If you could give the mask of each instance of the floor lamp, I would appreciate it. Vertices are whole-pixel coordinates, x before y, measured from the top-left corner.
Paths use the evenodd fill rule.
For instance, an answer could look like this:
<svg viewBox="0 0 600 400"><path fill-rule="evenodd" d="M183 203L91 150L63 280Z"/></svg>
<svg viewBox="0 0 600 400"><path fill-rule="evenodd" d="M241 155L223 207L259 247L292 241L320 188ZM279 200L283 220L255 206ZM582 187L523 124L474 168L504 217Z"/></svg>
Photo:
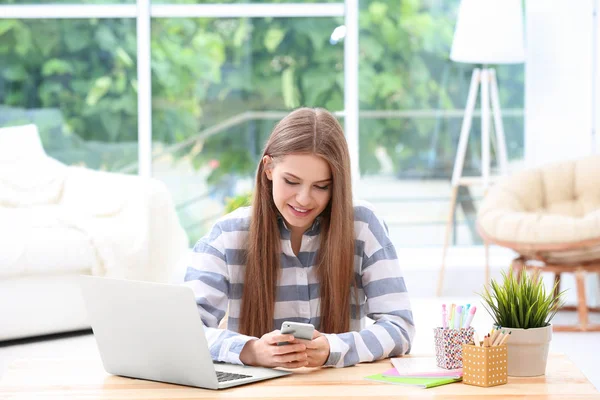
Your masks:
<svg viewBox="0 0 600 400"><path fill-rule="evenodd" d="M473 70L452 176L450 209L446 227L441 266L438 279L437 296L442 293L447 252L452 232L456 202L460 186L482 185L486 190L492 178L490 174L491 161L490 156L490 118L493 114L496 142L496 154L501 174L507 174L507 153L495 71L489 64L503 64L520 63L524 62L523 31L523 18L521 0L462 0L459 9L450 57L452 61L482 65L484 66ZM481 114L481 176L463 177L463 170L471 126L476 103L478 90L480 90ZM489 252L487 242L485 246L486 257L486 284L489 280Z"/></svg>

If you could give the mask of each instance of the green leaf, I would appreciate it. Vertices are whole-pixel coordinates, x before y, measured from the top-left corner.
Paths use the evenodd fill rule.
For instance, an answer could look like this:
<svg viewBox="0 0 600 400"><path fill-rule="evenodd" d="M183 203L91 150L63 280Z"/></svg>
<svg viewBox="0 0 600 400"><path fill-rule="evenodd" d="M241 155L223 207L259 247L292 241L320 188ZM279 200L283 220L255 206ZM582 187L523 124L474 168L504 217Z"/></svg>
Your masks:
<svg viewBox="0 0 600 400"><path fill-rule="evenodd" d="M282 74L282 91L284 99L284 103L286 107L291 109L299 106L299 101L298 90L295 81L295 70L291 67L284 70Z"/></svg>
<svg viewBox="0 0 600 400"><path fill-rule="evenodd" d="M134 64L132 59L122 47L118 47L116 50L116 55L119 60L127 67L132 67Z"/></svg>
<svg viewBox="0 0 600 400"><path fill-rule="evenodd" d="M369 6L368 10L371 16L371 20L375 23L379 23L386 17L388 10L388 5L385 3L377 1L373 1Z"/></svg>
<svg viewBox="0 0 600 400"><path fill-rule="evenodd" d="M238 208L243 207L250 206L252 199L252 192L247 192L232 198L226 198L225 201L224 215L232 212Z"/></svg>
<svg viewBox="0 0 600 400"><path fill-rule="evenodd" d="M360 48L363 53L365 58L374 62L379 62L384 54L385 50L384 46L380 40L371 36L366 35L360 38Z"/></svg>
<svg viewBox="0 0 600 400"><path fill-rule="evenodd" d="M381 30L386 43L391 46L395 45L398 40L399 36L401 36L399 30L390 18L384 18L381 22Z"/></svg>
<svg viewBox="0 0 600 400"><path fill-rule="evenodd" d="M114 90L115 92L120 94L124 93L127 89L127 76L126 74L122 72L117 72L114 81Z"/></svg>
<svg viewBox="0 0 600 400"><path fill-rule="evenodd" d="M246 17L241 19L233 37L233 46L236 48L240 48L246 41L251 30L251 25Z"/></svg>
<svg viewBox="0 0 600 400"><path fill-rule="evenodd" d="M19 56L24 56L32 49L33 45L31 32L29 28L24 28L26 29L21 29L18 35L15 35L16 44L15 45L15 51Z"/></svg>
<svg viewBox="0 0 600 400"><path fill-rule="evenodd" d="M103 113L100 118L103 126L105 130L108 134L111 142L116 142L119 136L120 132L120 128L122 124L122 118L120 114L116 113L106 114L108 113Z"/></svg>
<svg viewBox="0 0 600 400"><path fill-rule="evenodd" d="M64 41L68 51L71 52L77 52L82 50L87 47L92 45L89 34L85 34L81 32L72 32L72 33L64 35Z"/></svg>
<svg viewBox="0 0 600 400"><path fill-rule="evenodd" d="M71 74L74 72L72 67L70 63L64 60L54 58L45 62L42 67L42 75L45 76Z"/></svg>
<svg viewBox="0 0 600 400"><path fill-rule="evenodd" d="M130 80L130 84L136 94L137 94L138 90L138 82L136 78Z"/></svg>
<svg viewBox="0 0 600 400"><path fill-rule="evenodd" d="M112 83L112 78L108 76L104 76L97 79L94 83L94 85L88 93L86 98L86 102L89 106L93 106L97 104L100 99L108 92Z"/></svg>
<svg viewBox="0 0 600 400"><path fill-rule="evenodd" d="M335 81L332 78L332 73L325 71L314 71L316 72L302 75L302 91L305 96L303 105L309 107L316 107L321 105L317 103L318 99L328 92Z"/></svg>
<svg viewBox="0 0 600 400"><path fill-rule="evenodd" d="M526 329L546 326L554 316L558 307L564 303L563 292L554 297L554 290L547 292L542 279L538 274L531 276L524 272L518 280L511 269L508 274L502 271L502 280L499 284L495 279L490 282L489 290L486 286L480 295L484 301L484 306L495 322L503 327L510 328L522 328Z"/></svg>
<svg viewBox="0 0 600 400"><path fill-rule="evenodd" d="M2 74L6 80L14 82L19 81L25 81L28 76L27 72L23 66L19 64L17 65L12 65L5 68L2 72Z"/></svg>
<svg viewBox="0 0 600 400"><path fill-rule="evenodd" d="M285 35L284 31L278 28L270 28L266 33L264 40L264 45L270 53L273 53L277 48L283 39Z"/></svg>
<svg viewBox="0 0 600 400"><path fill-rule="evenodd" d="M0 19L0 36L4 35L4 34L12 29L16 26L17 26L17 21L13 19L7 19L9 20L4 19Z"/></svg>
<svg viewBox="0 0 600 400"><path fill-rule="evenodd" d="M101 49L112 52L117 47L118 43L116 38L112 30L105 24L101 24L95 34L95 41L97 42Z"/></svg>
<svg viewBox="0 0 600 400"><path fill-rule="evenodd" d="M55 106L58 102L59 96L64 93L64 87L60 83L52 81L46 80L40 86L39 91L39 95L41 100L44 107L50 107Z"/></svg>

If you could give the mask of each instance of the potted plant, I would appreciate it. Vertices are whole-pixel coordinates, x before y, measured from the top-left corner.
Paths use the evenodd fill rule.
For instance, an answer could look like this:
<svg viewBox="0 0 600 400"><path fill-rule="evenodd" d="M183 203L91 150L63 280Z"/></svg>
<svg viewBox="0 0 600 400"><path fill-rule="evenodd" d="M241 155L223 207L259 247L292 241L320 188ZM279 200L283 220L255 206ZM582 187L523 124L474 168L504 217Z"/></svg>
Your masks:
<svg viewBox="0 0 600 400"><path fill-rule="evenodd" d="M502 280L500 284L492 280L489 288L485 286L483 294L479 294L484 300L484 306L493 319L495 327L512 332L507 342L508 352L508 366L507 371L509 376L536 376L545 374L548 351L552 333L552 326L550 322L558 310L564 303L563 292L558 293L557 282L551 291L547 292L539 271L531 275L524 271L518 278L511 268L508 274L502 271Z"/></svg>

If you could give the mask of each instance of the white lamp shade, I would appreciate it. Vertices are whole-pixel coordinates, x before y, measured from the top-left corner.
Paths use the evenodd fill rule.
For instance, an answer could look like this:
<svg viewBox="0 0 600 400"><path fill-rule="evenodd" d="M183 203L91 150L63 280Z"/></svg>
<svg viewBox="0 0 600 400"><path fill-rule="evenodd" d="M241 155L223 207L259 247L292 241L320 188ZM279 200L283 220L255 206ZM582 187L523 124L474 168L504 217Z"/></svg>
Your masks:
<svg viewBox="0 0 600 400"><path fill-rule="evenodd" d="M522 0L462 0L460 6L451 50L450 59L454 61L467 63L484 64L520 63L525 59L523 39L523 25Z"/></svg>

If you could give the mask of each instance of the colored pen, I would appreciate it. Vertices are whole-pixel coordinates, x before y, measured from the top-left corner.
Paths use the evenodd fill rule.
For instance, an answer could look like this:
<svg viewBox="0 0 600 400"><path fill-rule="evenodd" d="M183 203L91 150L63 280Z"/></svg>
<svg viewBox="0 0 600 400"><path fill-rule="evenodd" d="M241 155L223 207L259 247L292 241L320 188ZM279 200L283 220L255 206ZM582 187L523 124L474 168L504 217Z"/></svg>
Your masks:
<svg viewBox="0 0 600 400"><path fill-rule="evenodd" d="M442 325L443 329L446 329L447 327L447 313L446 304L442 304Z"/></svg>
<svg viewBox="0 0 600 400"><path fill-rule="evenodd" d="M477 310L476 306L474 306L470 308L469 314L466 321L464 325L464 328L469 328L471 324L473 318Z"/></svg>
<svg viewBox="0 0 600 400"><path fill-rule="evenodd" d="M469 310L471 305L468 303L467 302L466 308L467 309L463 308L463 320L461 322L461 326L464 326L466 318L467 318Z"/></svg>
<svg viewBox="0 0 600 400"><path fill-rule="evenodd" d="M456 307L454 303L451 306L450 312L449 327L450 328L452 328L454 324L455 312L455 307Z"/></svg>
<svg viewBox="0 0 600 400"><path fill-rule="evenodd" d="M456 314L454 324L454 329L459 329L462 327L460 326L462 319L462 312L463 306L461 306L459 305L456 309Z"/></svg>

